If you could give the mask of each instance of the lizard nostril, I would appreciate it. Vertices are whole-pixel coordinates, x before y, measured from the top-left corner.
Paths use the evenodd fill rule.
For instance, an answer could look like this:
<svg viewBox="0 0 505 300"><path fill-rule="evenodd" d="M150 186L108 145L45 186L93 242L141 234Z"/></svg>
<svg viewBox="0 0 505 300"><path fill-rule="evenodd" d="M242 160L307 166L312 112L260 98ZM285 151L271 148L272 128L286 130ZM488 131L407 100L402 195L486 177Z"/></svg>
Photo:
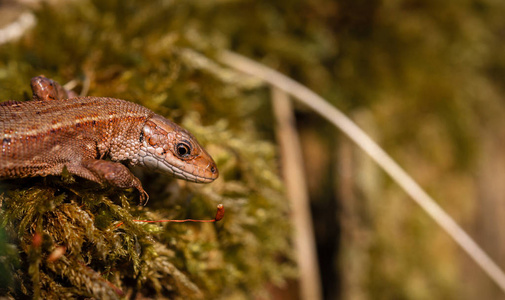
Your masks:
<svg viewBox="0 0 505 300"><path fill-rule="evenodd" d="M215 174L217 171L216 166L215 168L214 166L210 168L211 172Z"/></svg>

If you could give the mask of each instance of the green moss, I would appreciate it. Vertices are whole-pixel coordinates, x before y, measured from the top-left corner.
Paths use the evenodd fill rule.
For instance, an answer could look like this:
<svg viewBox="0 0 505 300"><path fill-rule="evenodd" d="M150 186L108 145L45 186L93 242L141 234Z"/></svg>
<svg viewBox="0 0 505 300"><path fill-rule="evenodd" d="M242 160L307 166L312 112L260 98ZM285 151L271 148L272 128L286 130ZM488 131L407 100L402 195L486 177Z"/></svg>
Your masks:
<svg viewBox="0 0 505 300"><path fill-rule="evenodd" d="M90 95L117 97L137 102L181 123L196 135L217 161L222 176L211 185L197 185L138 170L138 174L151 197L147 207L135 206L139 201L137 192L113 189L68 176L6 181L2 189L0 220L0 271L9 277L0 277L0 294L16 297L71 298L79 297L114 298L137 294L146 297L184 298L247 297L259 294L270 281L279 284L294 272L288 235L287 208L276 166L274 145L262 139L255 128L253 116L265 100L260 83L221 67L212 60L212 55L220 46L212 35L205 35L195 13L199 7L198 2L83 1L54 7L45 5L36 11L38 25L18 42L7 45L0 50L1 85L9 88L0 90L1 99L29 99L29 78L42 74L64 83L73 79L90 81ZM226 207L226 218L217 224L143 224L132 221L136 219L155 220L189 218L211 219L219 202ZM50 256L65 247L64 254L54 261Z"/></svg>

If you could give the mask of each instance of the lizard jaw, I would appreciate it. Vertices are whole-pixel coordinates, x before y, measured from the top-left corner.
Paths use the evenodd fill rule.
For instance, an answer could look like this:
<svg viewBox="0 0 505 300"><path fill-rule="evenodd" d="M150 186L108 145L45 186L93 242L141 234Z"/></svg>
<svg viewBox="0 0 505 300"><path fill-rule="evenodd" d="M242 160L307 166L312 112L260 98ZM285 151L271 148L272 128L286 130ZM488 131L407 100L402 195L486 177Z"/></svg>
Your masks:
<svg viewBox="0 0 505 300"><path fill-rule="evenodd" d="M174 164L169 163L157 156L145 153L147 154L139 159L139 163L149 169L157 172L166 173L173 175L174 177L198 183L209 183L215 180L219 175L206 175L206 168L193 167L193 172L189 172L181 168L179 168Z"/></svg>

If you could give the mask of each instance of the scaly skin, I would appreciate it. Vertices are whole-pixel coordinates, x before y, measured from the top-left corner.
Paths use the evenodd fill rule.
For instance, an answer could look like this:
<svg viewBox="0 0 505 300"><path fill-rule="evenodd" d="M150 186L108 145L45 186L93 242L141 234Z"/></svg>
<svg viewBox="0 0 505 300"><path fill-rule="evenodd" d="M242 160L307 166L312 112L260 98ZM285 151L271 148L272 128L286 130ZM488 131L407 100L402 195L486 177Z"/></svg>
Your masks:
<svg viewBox="0 0 505 300"><path fill-rule="evenodd" d="M152 170L168 173L186 180L201 183L211 182L218 177L218 170L213 160L190 133L176 124L140 105L119 99L96 97L80 97L64 99L69 94L57 83L40 75L32 79L33 100L24 102L8 101L0 104L0 178L15 178L61 174L65 165L70 173L99 183L107 183L122 188L135 187L141 194L141 202L149 198L139 181L121 162L127 162L131 165L142 165ZM101 159L109 156L110 161Z"/></svg>

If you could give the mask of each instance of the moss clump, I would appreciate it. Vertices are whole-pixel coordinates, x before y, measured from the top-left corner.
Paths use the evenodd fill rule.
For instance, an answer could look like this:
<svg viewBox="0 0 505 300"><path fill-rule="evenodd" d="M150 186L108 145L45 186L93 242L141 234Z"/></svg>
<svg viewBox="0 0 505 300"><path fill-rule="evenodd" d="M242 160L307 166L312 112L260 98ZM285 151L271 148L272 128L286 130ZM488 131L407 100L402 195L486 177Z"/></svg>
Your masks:
<svg viewBox="0 0 505 300"><path fill-rule="evenodd" d="M257 129L254 115L266 106L263 89L258 82L221 67L212 60L212 53L224 45L214 36L206 34L197 18L203 4L183 1L154 1L146 3L129 1L81 1L56 7L44 5L35 11L38 21L37 26L20 40L0 49L0 80L5 89L0 90L0 99L29 99L29 78L41 73L62 83L75 79L90 82L90 95L117 97L137 102L177 121L194 133L214 157L220 169L221 177L210 185L198 185L175 180L159 175L136 170L152 200L146 207L136 206L138 195L135 191L117 190L67 176L5 181L2 187L0 218L0 272L0 295L13 297L72 298L118 298L137 295L145 297L187 298L248 297L262 293L267 283L281 284L294 270L288 238L287 206L277 172L274 146L263 139ZM133 219L158 220L162 219L211 218L218 203L224 203L227 212L225 219L216 224L138 224Z"/></svg>

